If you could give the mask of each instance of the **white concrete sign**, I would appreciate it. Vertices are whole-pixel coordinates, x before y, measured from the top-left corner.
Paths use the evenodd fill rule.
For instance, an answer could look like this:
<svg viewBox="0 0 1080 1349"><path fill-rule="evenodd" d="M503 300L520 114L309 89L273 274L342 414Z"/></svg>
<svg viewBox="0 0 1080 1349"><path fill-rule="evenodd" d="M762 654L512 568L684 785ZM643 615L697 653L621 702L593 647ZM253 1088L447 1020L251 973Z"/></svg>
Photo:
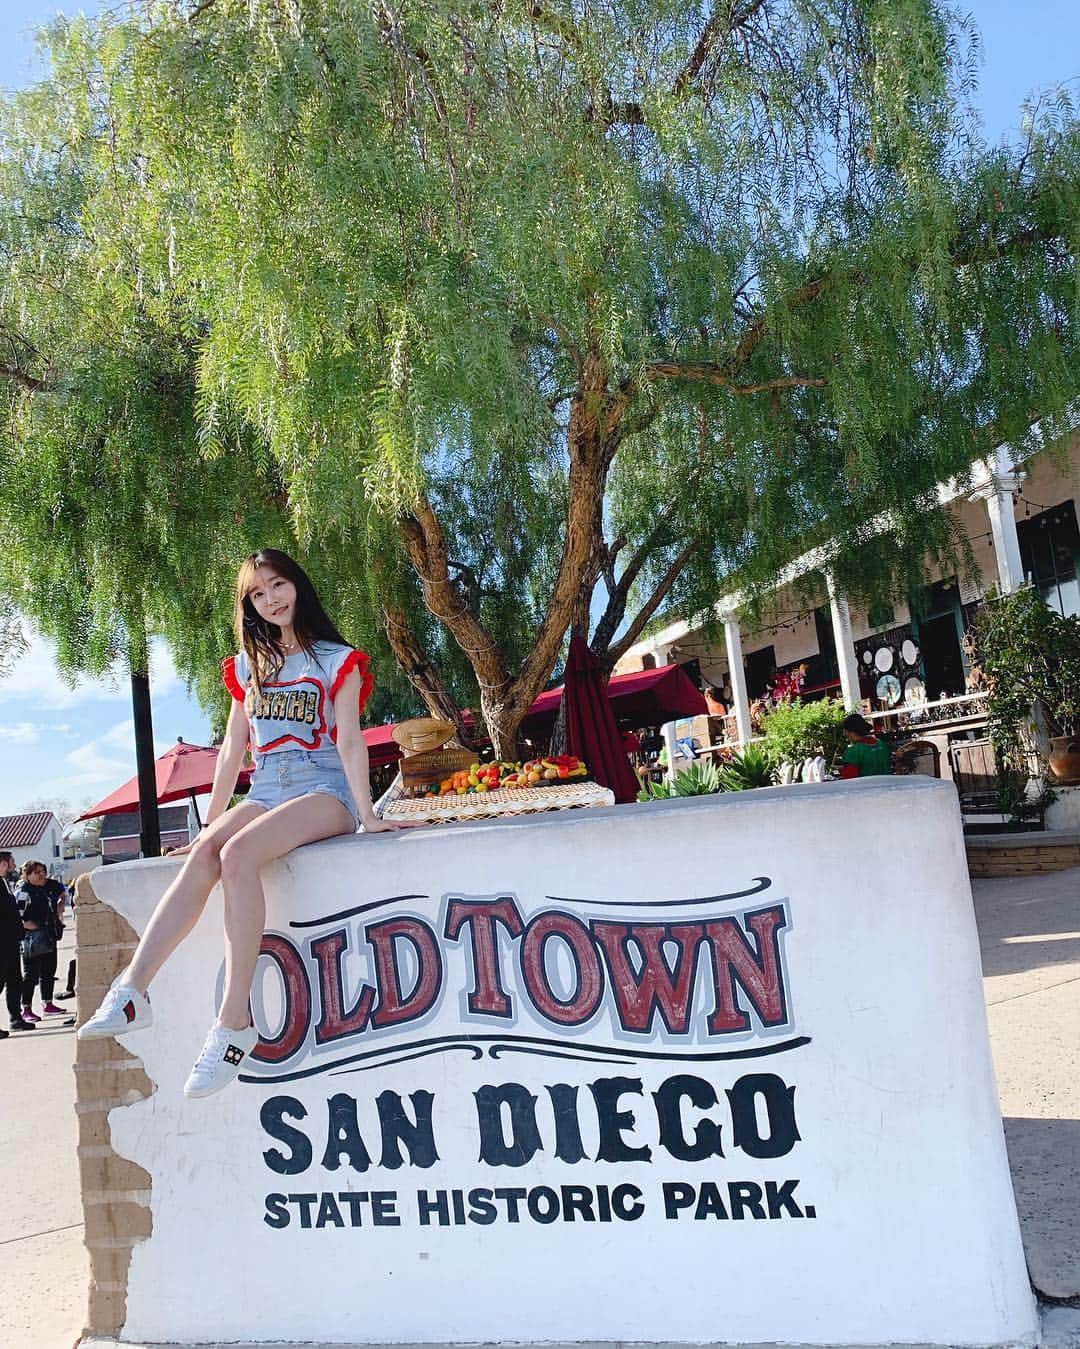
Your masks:
<svg viewBox="0 0 1080 1349"><path fill-rule="evenodd" d="M126 1041L158 1088L151 1098L110 1114L114 1148L150 1172L153 1232L132 1254L124 1338L135 1341L540 1342L599 1341L979 1345L1033 1343L1036 1335L988 1050L976 935L953 788L912 778L791 788L328 843L303 849L266 874L269 926L253 1006L263 1037L253 1069L221 1096L186 1102L180 1088L212 1018L221 970L220 896L154 987L155 1026ZM92 878L98 896L141 929L176 864L156 861L103 869Z"/></svg>

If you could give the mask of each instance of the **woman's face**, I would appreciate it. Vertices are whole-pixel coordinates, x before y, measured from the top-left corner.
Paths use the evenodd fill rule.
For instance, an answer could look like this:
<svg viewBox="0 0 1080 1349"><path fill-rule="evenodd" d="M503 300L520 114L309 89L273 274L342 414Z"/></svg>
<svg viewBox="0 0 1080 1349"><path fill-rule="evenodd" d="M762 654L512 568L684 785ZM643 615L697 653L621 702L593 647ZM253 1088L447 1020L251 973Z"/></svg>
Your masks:
<svg viewBox="0 0 1080 1349"><path fill-rule="evenodd" d="M280 627L292 626L296 606L296 586L270 566L265 564L256 568L256 576L248 592L248 596L257 614L265 620Z"/></svg>
<svg viewBox="0 0 1080 1349"><path fill-rule="evenodd" d="M44 884L47 876L47 873L44 867L38 867L30 870L27 874L28 881L35 886L39 886Z"/></svg>

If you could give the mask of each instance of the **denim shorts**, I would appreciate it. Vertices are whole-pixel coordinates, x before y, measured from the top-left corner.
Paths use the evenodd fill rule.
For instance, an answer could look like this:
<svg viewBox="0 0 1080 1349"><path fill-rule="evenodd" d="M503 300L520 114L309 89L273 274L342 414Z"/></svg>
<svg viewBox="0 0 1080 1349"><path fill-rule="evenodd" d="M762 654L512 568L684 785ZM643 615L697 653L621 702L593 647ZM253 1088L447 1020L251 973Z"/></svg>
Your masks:
<svg viewBox="0 0 1080 1349"><path fill-rule="evenodd" d="M326 750L286 749L255 755L255 770L246 800L268 810L308 794L329 795L340 801L351 812L355 825L359 824L358 811L337 749L331 748Z"/></svg>

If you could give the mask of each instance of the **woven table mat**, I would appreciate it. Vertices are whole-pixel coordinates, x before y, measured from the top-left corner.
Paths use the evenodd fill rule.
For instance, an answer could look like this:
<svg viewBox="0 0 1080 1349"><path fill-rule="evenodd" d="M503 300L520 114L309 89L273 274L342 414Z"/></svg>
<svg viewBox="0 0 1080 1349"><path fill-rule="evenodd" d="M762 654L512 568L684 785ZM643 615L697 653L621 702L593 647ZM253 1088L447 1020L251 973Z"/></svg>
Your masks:
<svg viewBox="0 0 1080 1349"><path fill-rule="evenodd" d="M610 790L592 782L580 782L541 787L495 790L479 794L398 798L386 801L380 812L383 818L421 821L433 823L471 820L614 804L614 795Z"/></svg>

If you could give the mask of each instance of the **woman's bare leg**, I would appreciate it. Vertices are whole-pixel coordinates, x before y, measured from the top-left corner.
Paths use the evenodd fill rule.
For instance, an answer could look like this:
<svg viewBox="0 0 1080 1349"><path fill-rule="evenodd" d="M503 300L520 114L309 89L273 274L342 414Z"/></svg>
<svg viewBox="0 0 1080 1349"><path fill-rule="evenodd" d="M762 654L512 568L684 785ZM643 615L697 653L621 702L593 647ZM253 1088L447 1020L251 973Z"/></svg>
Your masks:
<svg viewBox="0 0 1080 1349"><path fill-rule="evenodd" d="M263 807L245 802L228 811L200 833L186 857L181 871L160 900L146 928L123 980L144 993L162 965L190 932L201 915L211 890L220 877L222 848L232 836L268 813Z"/></svg>
<svg viewBox="0 0 1080 1349"><path fill-rule="evenodd" d="M355 821L344 805L330 795L310 794L285 803L244 826L225 843L220 852L220 868L224 895L226 960L224 992L218 1021L228 1029L241 1030L250 1024L249 999L265 923L265 902L260 873L262 866L309 842L355 832Z"/></svg>

